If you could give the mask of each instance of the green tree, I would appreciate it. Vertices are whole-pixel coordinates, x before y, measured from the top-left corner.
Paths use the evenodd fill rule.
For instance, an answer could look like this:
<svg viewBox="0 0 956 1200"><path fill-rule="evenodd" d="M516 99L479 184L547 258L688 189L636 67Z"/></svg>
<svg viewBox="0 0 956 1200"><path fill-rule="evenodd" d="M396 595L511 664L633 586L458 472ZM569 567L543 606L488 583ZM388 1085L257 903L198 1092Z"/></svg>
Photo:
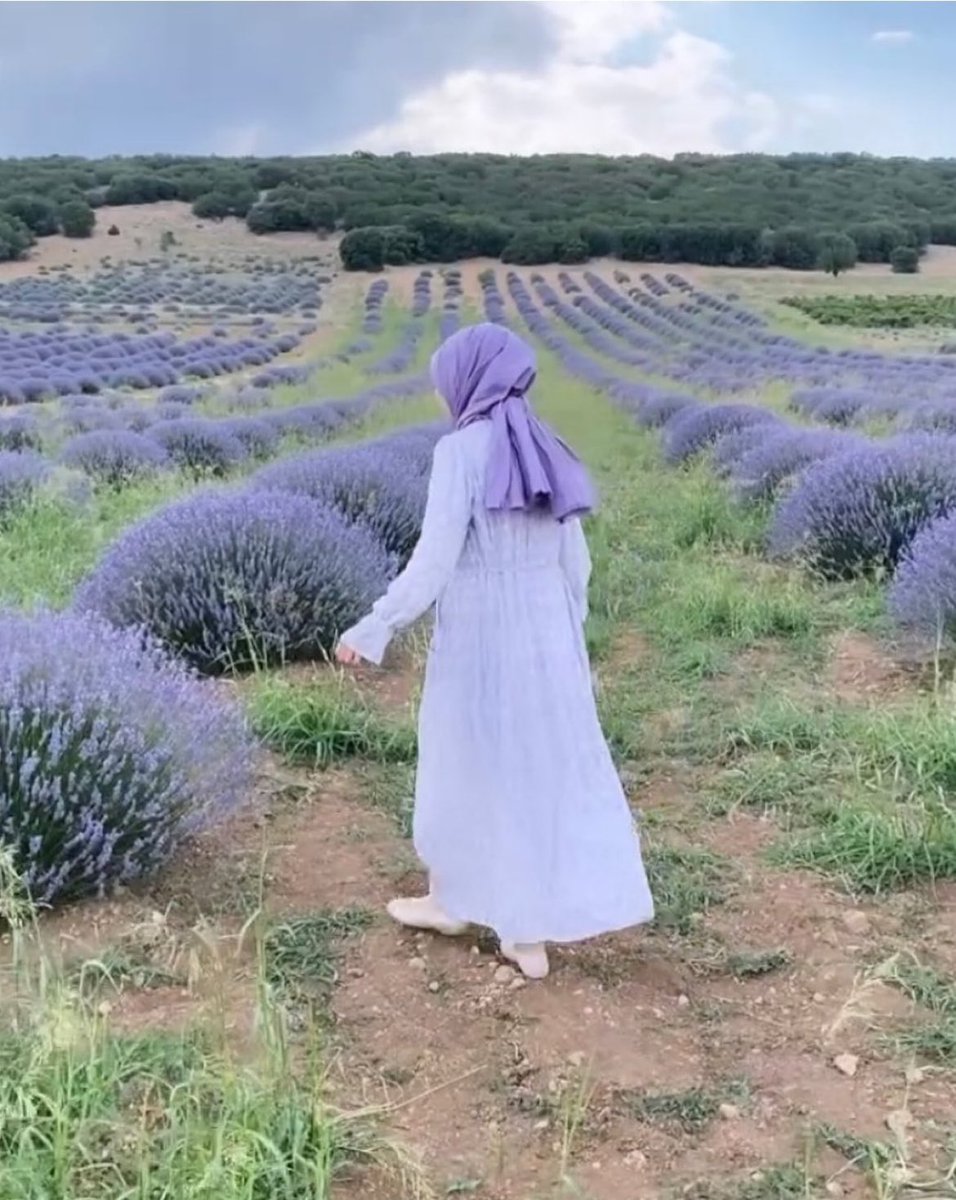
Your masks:
<svg viewBox="0 0 956 1200"><path fill-rule="evenodd" d="M857 245L847 234L837 232L823 233L818 240L817 268L837 277L841 273L856 266L857 260Z"/></svg>
<svg viewBox="0 0 956 1200"><path fill-rule="evenodd" d="M385 240L381 226L353 229L343 237L339 247L340 256L344 268L349 271L380 271L385 264Z"/></svg>
<svg viewBox="0 0 956 1200"><path fill-rule="evenodd" d="M60 219L64 235L70 238L87 238L91 236L95 227L96 217L93 208L83 200L73 200L62 205L60 209Z"/></svg>
<svg viewBox="0 0 956 1200"><path fill-rule="evenodd" d="M22 258L35 240L31 231L17 218L0 211L0 261L10 261Z"/></svg>
<svg viewBox="0 0 956 1200"><path fill-rule="evenodd" d="M891 253L890 258L892 273L905 274L914 274L919 272L920 265L918 252L913 246L903 245L894 248Z"/></svg>
<svg viewBox="0 0 956 1200"><path fill-rule="evenodd" d="M59 232L60 222L56 206L51 200L41 195L27 194L12 195L3 200L0 206L8 215L17 219L38 237L45 237Z"/></svg>

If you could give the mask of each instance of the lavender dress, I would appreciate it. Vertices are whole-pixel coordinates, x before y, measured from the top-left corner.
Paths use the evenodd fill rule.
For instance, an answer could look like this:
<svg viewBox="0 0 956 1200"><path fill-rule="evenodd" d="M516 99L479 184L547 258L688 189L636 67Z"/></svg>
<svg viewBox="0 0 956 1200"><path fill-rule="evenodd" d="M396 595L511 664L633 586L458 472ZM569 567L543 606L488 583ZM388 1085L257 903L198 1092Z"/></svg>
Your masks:
<svg viewBox="0 0 956 1200"><path fill-rule="evenodd" d="M341 639L368 660L380 664L391 637L436 604L436 621L421 707L414 835L416 851L430 872L433 893L449 917L491 927L503 940L521 943L570 942L651 920L654 909L633 821L598 721L584 637L590 560L580 522L518 512L489 512L482 501L491 425L481 421L442 439L436 449L422 536L412 559L371 613Z"/></svg>

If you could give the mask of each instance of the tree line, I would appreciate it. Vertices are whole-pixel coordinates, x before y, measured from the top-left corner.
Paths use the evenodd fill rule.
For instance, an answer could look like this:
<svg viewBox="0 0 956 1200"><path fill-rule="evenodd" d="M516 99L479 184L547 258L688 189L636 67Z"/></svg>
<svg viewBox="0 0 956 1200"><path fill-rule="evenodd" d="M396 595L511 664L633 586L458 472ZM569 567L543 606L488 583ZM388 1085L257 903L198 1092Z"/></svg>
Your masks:
<svg viewBox="0 0 956 1200"><path fill-rule="evenodd" d="M956 245L956 160L882 159L864 155L679 155L670 160L647 156L620 158L571 154L524 157L484 154L376 155L359 153L309 158L240 159L157 156L95 160L64 158L0 160L0 258L24 255L34 239L58 231L81 237L92 231L96 208L179 200L190 204L198 220L243 219L256 234L286 231L342 232L342 264L349 269L375 269L389 263L450 261L484 255L515 263L576 262L611 253L627 260L844 270L856 262L893 262L898 270L916 269L919 253L931 241Z"/></svg>

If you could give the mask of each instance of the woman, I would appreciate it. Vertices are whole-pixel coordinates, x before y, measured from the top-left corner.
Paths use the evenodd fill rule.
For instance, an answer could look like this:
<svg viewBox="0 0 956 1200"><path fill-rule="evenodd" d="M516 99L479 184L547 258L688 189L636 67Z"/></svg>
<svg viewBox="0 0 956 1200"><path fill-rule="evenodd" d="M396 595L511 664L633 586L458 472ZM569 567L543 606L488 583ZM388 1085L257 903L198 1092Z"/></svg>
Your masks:
<svg viewBox="0 0 956 1200"><path fill-rule="evenodd" d="M653 906L631 815L598 721L584 636L590 563L580 518L594 507L594 492L582 463L534 414L526 397L537 372L531 348L502 326L485 323L458 331L432 358L432 378L457 427L437 444L421 538L408 565L367 617L342 636L336 658L345 665L364 660L380 665L391 637L436 604L436 619L421 708L414 834L416 850L429 871L430 887L425 897L392 900L387 911L400 924L455 936L472 924L490 926L500 937L502 953L531 978L544 978L549 970L546 942L572 942L651 920Z"/></svg>

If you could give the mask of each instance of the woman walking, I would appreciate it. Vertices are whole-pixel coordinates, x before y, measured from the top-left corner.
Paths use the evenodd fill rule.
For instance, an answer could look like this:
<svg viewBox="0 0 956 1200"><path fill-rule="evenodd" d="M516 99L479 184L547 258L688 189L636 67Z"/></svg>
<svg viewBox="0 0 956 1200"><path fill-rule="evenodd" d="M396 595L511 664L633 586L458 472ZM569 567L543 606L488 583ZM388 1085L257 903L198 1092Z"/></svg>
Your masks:
<svg viewBox="0 0 956 1200"><path fill-rule="evenodd" d="M435 625L420 712L414 843L431 881L427 896L392 900L387 911L400 924L454 936L476 923L496 931L504 954L530 978L544 978L550 968L545 944L573 942L650 920L654 912L634 824L598 720L584 635L590 560L580 520L594 505L593 487L581 462L534 414L526 396L537 374L533 351L501 325L483 324L460 330L432 357L432 380L452 415L456 430L437 443L421 539L408 565L365 619L342 635L336 657L347 665L363 659L379 665L392 636L436 605Z"/></svg>

